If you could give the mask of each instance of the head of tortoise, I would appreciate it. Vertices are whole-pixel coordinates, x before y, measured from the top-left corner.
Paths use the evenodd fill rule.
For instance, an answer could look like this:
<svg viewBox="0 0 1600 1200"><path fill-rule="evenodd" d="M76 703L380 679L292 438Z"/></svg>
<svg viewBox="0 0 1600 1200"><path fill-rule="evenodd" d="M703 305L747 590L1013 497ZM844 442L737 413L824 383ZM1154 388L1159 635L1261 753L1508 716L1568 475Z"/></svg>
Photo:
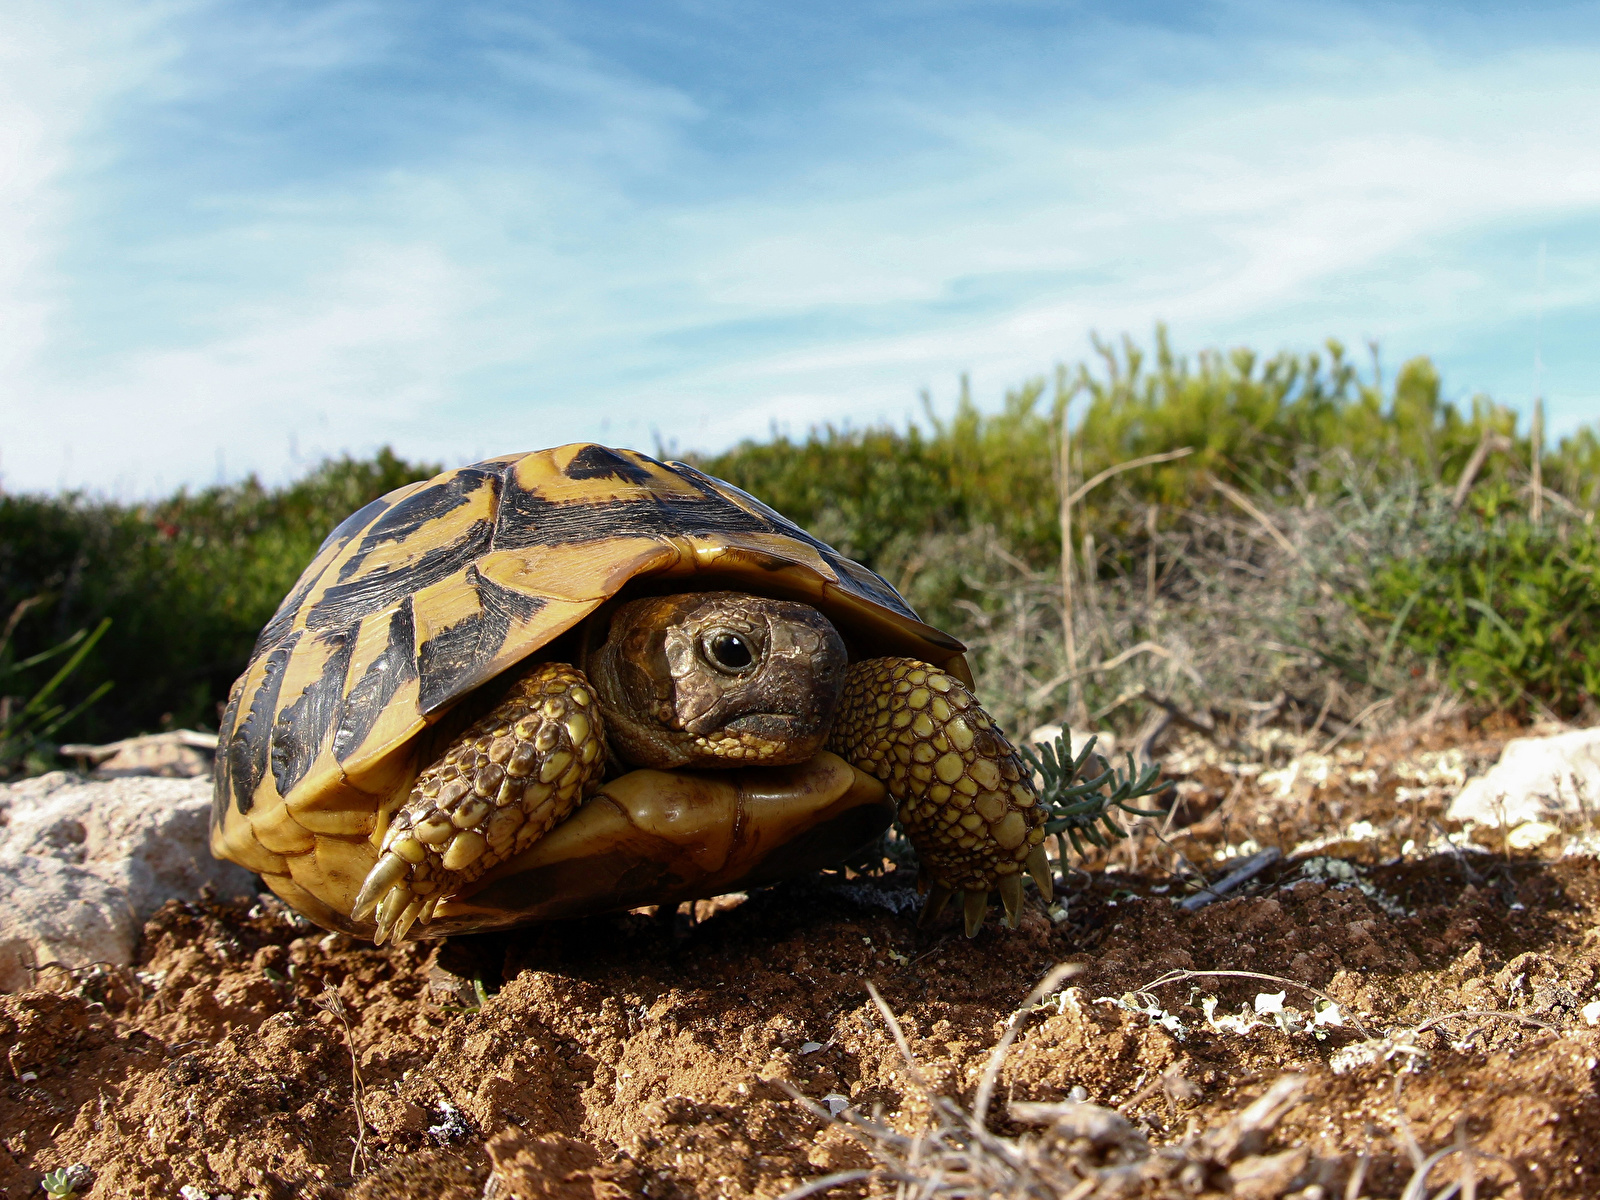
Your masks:
<svg viewBox="0 0 1600 1200"><path fill-rule="evenodd" d="M890 586L740 491L680 464L587 444L488 461L392 493L335 529L263 634L223 717L213 813L213 851L257 871L291 905L325 926L385 939L468 931L721 894L841 861L898 820L918 853L927 921L960 892L969 936L980 927L991 891L999 891L1010 925L1020 920L1025 873L1049 897L1042 812L1029 771L973 696L960 644L920 622Z"/></svg>

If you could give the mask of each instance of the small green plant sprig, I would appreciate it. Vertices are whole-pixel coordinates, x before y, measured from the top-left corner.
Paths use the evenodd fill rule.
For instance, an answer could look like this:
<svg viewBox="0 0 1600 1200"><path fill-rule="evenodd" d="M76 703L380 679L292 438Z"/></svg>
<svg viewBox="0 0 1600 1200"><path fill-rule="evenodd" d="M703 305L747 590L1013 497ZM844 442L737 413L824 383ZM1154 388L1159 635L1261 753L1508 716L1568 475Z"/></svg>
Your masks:
<svg viewBox="0 0 1600 1200"><path fill-rule="evenodd" d="M473 1000L454 1003L448 1003L441 1006L448 1012L456 1014L470 1014L480 1012L487 1003L490 997L482 978L480 975L472 979Z"/></svg>
<svg viewBox="0 0 1600 1200"><path fill-rule="evenodd" d="M85 1164L76 1163L69 1167L56 1169L45 1174L40 1182L41 1188L54 1200L71 1200L78 1195L79 1188L87 1186L92 1178L92 1173Z"/></svg>
<svg viewBox="0 0 1600 1200"><path fill-rule="evenodd" d="M1172 786L1171 781L1159 781L1160 768L1150 763L1140 772L1130 752L1125 773L1092 753L1098 736L1091 736L1076 757L1072 754L1070 733L1063 732L1053 742L1020 747L1021 754L1041 777L1043 784L1040 801L1049 814L1044 828L1047 835L1055 837L1063 871L1067 860L1067 841L1080 856L1085 853L1084 840L1102 849L1128 836L1114 818L1113 809L1134 816L1165 816L1165 812L1134 807L1133 801L1158 794ZM1080 778L1093 757L1104 770L1089 780Z"/></svg>

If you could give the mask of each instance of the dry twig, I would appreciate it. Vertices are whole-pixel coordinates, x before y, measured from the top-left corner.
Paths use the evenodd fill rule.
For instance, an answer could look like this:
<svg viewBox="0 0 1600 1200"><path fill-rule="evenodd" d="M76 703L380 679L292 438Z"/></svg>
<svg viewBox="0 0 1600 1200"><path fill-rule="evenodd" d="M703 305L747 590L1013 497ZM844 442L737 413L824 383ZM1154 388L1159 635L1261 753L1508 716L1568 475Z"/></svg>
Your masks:
<svg viewBox="0 0 1600 1200"><path fill-rule="evenodd" d="M317 998L318 1006L336 1018L343 1026L351 1062L352 1080L352 1099L358 1130L351 1158L350 1173L353 1178L358 1175L358 1164L365 1170L370 1170L365 1144L367 1130L364 1114L365 1094L363 1081L360 1074L352 1030L345 1005L332 983L324 979L322 992Z"/></svg>
<svg viewBox="0 0 1600 1200"><path fill-rule="evenodd" d="M1207 884L1199 891L1181 901L1180 907L1186 911L1194 911L1214 901L1224 898L1226 893L1255 877L1282 858L1281 851L1274 847L1269 847L1249 857L1233 871L1214 884Z"/></svg>

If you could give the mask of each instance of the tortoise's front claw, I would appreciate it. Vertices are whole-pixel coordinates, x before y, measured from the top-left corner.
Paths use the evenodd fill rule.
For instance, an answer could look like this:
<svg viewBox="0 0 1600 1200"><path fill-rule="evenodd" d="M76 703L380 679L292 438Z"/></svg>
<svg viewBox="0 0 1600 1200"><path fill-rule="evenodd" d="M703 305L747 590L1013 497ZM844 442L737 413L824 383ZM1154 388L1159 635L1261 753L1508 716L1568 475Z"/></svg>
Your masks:
<svg viewBox="0 0 1600 1200"><path fill-rule="evenodd" d="M384 854L368 874L356 899L350 914L352 921L362 922L389 897L408 875L410 865L397 854L389 852Z"/></svg>
<svg viewBox="0 0 1600 1200"><path fill-rule="evenodd" d="M924 875L919 881L919 890L925 890L927 894L918 918L918 927L928 927L941 915L953 897L961 895L966 936L975 937L986 911L990 888L954 888ZM1020 927L1022 910L1025 902L1025 893L1021 874L1002 875L995 884L1004 906L1006 927L1014 930ZM1044 902L1049 905L1053 898L1053 881L1047 856L1042 846L1035 846L1023 865L1035 883Z"/></svg>
<svg viewBox="0 0 1600 1200"><path fill-rule="evenodd" d="M934 881L930 887L918 920L919 927L926 927L939 917L953 897L960 894L962 906L966 937L975 937L982 924L988 905L990 889L986 887L955 889ZM1020 874L1002 876L997 885L1006 913L1005 923L1010 930L1019 928L1024 900L1024 893Z"/></svg>
<svg viewBox="0 0 1600 1200"><path fill-rule="evenodd" d="M965 890L963 900L963 911L966 937L975 938L981 926L988 907L988 890L979 888Z"/></svg>
<svg viewBox="0 0 1600 1200"><path fill-rule="evenodd" d="M384 856L369 874L352 910L351 918L359 923L372 914L375 924L374 941L378 946L387 941L402 942L416 921L426 922L440 899L438 895L422 896L415 893L405 878L410 865L391 853Z"/></svg>
<svg viewBox="0 0 1600 1200"><path fill-rule="evenodd" d="M1024 901L1024 894L1020 875L1013 874L1001 877L997 886L1004 907L1006 927L1013 930L1019 929ZM970 939L976 937L987 914L990 892L987 888L966 888L963 893L964 934Z"/></svg>
<svg viewBox="0 0 1600 1200"><path fill-rule="evenodd" d="M1036 885L1044 902L1048 905L1053 899L1053 879L1045 849L1041 844L1033 848L1025 862L1025 867Z"/></svg>
<svg viewBox="0 0 1600 1200"><path fill-rule="evenodd" d="M351 919L359 923L372 914L375 924L374 943L381 946L394 933L397 942L403 938L423 906L422 899L415 894L409 885L410 864L393 852L386 852L367 876L351 911ZM413 914L410 920L402 920L409 911Z"/></svg>
<svg viewBox="0 0 1600 1200"><path fill-rule="evenodd" d="M379 862L370 870L352 907L351 919L359 923L375 912L375 943L403 941L415 924L427 925L439 903L498 863L538 841L600 783L604 767L604 734L600 714L582 673L562 663L540 664L514 683L498 706L457 738L441 759L420 773L411 794L385 830Z"/></svg>
<svg viewBox="0 0 1600 1200"><path fill-rule="evenodd" d="M1006 915L1006 926L1013 930L1019 928L1024 900L1022 881L1020 875L1013 874L1002 877L999 884L999 890Z"/></svg>

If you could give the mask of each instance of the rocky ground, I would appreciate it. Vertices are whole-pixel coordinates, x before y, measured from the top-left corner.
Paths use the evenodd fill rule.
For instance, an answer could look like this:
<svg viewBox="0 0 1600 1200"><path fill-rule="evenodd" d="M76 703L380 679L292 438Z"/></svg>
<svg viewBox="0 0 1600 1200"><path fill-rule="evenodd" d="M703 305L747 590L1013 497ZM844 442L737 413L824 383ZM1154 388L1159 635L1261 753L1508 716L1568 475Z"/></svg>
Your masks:
<svg viewBox="0 0 1600 1200"><path fill-rule="evenodd" d="M378 949L315 929L268 898L168 904L145 924L133 965L46 971L0 1001L0 1197L39 1196L42 1178L62 1195L153 1197L775 1197L833 1173L843 1180L827 1195L894 1195L898 1177L925 1188L983 1178L992 1195L1410 1197L1443 1193L1467 1171L1470 1196L1579 1197L1600 1193L1600 1028L1600 867L1584 820L1540 831L1463 830L1443 814L1464 779L1493 763L1510 731L1456 726L1320 754L1266 734L1229 749L1191 742L1167 758L1182 799L1171 817L1086 865L1065 905L1032 902L1020 929L962 938L955 913L920 931L907 872L811 878L677 912L585 920L496 937ZM1285 856L1230 897L1190 911L1174 902L1264 846ZM1015 1017L1038 981L1063 962L1077 967ZM1009 1024L1015 1037L985 1087L985 1069ZM993 1094L986 1125L969 1115L985 1089Z"/></svg>

